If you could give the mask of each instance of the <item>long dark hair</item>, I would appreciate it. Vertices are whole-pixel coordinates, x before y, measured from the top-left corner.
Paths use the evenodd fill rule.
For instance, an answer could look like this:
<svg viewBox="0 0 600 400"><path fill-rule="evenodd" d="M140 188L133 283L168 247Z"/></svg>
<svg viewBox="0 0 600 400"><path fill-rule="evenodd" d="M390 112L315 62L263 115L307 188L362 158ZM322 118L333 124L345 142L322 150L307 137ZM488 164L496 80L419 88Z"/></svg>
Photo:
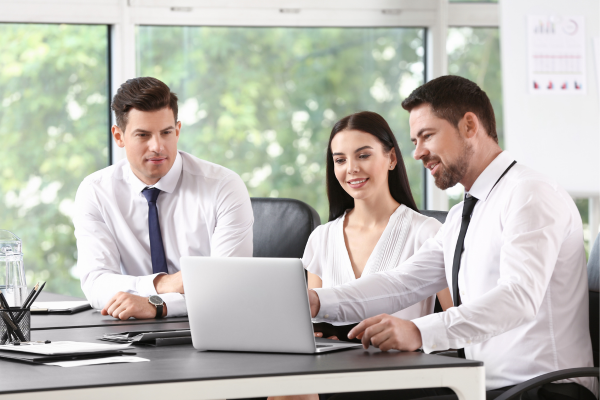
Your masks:
<svg viewBox="0 0 600 400"><path fill-rule="evenodd" d="M336 123L333 128L328 142L326 165L326 181L329 204L329 222L338 218L347 210L355 207L354 199L341 186L335 175L331 143L336 134L345 130L356 130L371 134L379 140L386 152L395 151L397 162L396 167L388 172L388 184L391 195L398 203L403 204L415 211L419 212L412 194L402 156L396 139L386 120L378 114L373 112L363 111L345 117Z"/></svg>

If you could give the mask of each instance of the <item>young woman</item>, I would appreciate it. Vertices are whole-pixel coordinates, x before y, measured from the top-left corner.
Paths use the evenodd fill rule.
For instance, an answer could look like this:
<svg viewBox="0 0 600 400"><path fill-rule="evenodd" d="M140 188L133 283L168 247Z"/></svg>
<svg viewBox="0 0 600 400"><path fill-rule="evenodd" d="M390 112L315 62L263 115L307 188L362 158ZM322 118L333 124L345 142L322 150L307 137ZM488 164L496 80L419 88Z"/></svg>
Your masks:
<svg viewBox="0 0 600 400"><path fill-rule="evenodd" d="M378 114L371 112L360 112L346 117L336 123L331 133L327 153L327 190L329 202L329 222L316 228L309 238L303 257L303 263L308 272L308 288L330 287L344 284L367 275L391 269L400 265L417 251L425 241L436 234L441 225L437 220L420 214L412 196L405 168L397 142L387 122ZM392 315L405 319L413 319L432 313L434 308L435 295ZM444 310L453 305L447 288L437 294ZM317 395L286 397L297 399L318 399Z"/></svg>

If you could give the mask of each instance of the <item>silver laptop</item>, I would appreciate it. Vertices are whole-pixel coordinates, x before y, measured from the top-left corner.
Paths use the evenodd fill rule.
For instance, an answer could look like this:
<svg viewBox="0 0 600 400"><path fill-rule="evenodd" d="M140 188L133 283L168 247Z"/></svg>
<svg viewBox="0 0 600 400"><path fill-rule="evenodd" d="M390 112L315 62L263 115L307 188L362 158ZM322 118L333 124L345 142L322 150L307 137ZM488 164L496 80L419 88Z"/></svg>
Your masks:
<svg viewBox="0 0 600 400"><path fill-rule="evenodd" d="M350 348L360 348L361 344L314 338L306 287L304 270L300 259L181 257L182 277L194 349L203 350L300 353L317 353Z"/></svg>

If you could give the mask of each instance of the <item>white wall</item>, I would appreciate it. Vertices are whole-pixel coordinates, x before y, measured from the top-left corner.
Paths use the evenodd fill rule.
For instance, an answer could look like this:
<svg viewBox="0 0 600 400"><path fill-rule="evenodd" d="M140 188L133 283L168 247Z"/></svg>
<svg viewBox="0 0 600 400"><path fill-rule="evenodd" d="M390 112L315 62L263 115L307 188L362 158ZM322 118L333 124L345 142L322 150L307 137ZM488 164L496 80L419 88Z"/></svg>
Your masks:
<svg viewBox="0 0 600 400"><path fill-rule="evenodd" d="M500 0L500 19L504 107L505 147L518 161L555 178L573 197L596 197L600 191L600 108L594 50L592 38L600 36L600 0ZM585 15L587 95L529 95L528 74L526 19L528 15L555 15L560 16Z"/></svg>

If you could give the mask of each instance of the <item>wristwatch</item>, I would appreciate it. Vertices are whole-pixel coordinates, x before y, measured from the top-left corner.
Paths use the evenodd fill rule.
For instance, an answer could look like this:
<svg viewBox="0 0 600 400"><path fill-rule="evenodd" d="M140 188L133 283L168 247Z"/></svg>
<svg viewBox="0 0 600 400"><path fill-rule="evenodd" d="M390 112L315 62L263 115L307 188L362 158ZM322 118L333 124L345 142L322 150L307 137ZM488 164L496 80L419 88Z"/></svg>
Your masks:
<svg viewBox="0 0 600 400"><path fill-rule="evenodd" d="M155 306L156 308L156 314L155 318L163 318L163 308L164 302L160 296L156 295L150 295L148 299L149 303Z"/></svg>

